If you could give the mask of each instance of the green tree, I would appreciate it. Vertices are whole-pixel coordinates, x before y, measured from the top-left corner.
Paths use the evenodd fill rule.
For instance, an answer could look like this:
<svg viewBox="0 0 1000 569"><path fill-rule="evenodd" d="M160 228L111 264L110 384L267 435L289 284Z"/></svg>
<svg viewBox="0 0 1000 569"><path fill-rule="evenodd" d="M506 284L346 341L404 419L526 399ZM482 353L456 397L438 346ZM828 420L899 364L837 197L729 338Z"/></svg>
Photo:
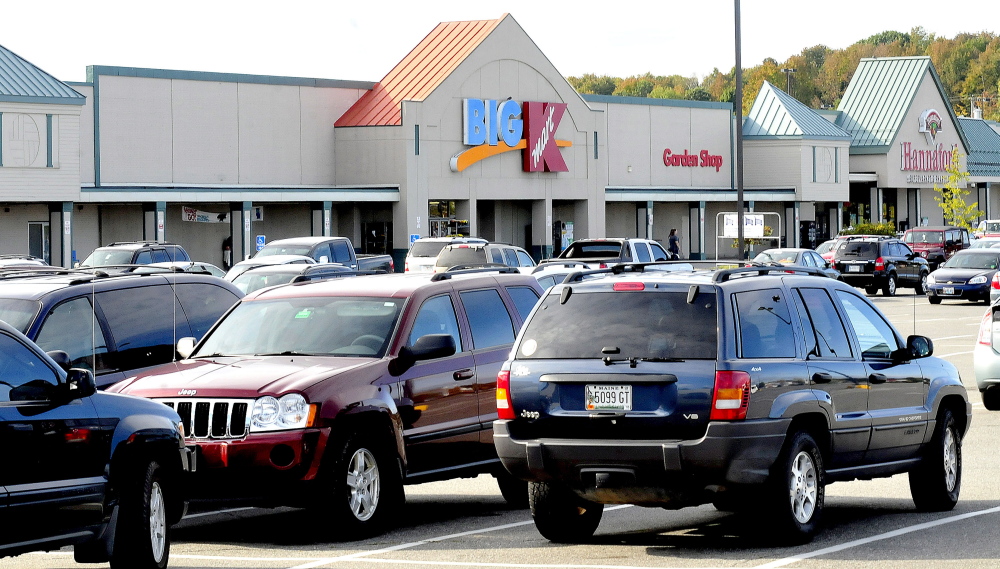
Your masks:
<svg viewBox="0 0 1000 569"><path fill-rule="evenodd" d="M612 94L616 96L647 97L656 86L651 75L647 73L645 76L634 76L626 78L619 82L616 88Z"/></svg>
<svg viewBox="0 0 1000 569"><path fill-rule="evenodd" d="M688 90L685 94L684 98L689 100L702 101L710 101L711 97L710 93L705 89L701 87L696 87L696 88Z"/></svg>
<svg viewBox="0 0 1000 569"><path fill-rule="evenodd" d="M595 74L585 74L580 77L569 77L568 80L571 84L578 92L586 94L605 95L610 95L616 90L616 84L619 79L605 75L598 76Z"/></svg>
<svg viewBox="0 0 1000 569"><path fill-rule="evenodd" d="M935 184L934 191L939 194L933 197L943 211L945 223L971 229L977 220L984 212L978 210L978 202L967 204L965 197L972 193L966 188L964 183L970 178L970 173L961 169L961 159L964 155L960 153L956 147L952 151L952 157L951 164L945 168L949 178L944 187L939 187Z"/></svg>

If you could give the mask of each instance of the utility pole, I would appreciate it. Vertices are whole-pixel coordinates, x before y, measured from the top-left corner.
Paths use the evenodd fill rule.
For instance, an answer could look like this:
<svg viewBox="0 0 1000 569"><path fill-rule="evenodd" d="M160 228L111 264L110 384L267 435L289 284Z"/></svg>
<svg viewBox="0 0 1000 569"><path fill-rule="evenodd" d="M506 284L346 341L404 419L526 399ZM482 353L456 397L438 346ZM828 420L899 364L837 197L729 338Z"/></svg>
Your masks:
<svg viewBox="0 0 1000 569"><path fill-rule="evenodd" d="M780 71L786 74L786 93L791 94L791 76L798 70L795 68L784 68L780 70Z"/></svg>
<svg viewBox="0 0 1000 569"><path fill-rule="evenodd" d="M743 163L742 110L743 91L741 61L741 35L740 0L734 0L735 16L735 90L733 104L733 110L735 114L736 156L737 216L737 246L739 253L739 257L741 261L745 258L744 221Z"/></svg>

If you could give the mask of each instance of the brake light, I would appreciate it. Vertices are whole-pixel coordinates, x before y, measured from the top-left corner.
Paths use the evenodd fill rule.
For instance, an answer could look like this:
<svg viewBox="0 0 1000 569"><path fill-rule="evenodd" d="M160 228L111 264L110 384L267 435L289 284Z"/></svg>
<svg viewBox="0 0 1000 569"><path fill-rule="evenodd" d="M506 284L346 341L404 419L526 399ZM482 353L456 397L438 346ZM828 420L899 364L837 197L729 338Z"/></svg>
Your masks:
<svg viewBox="0 0 1000 569"><path fill-rule="evenodd" d="M982 319L977 340L979 344L988 346L992 345L992 325L993 315L992 308L988 308Z"/></svg>
<svg viewBox="0 0 1000 569"><path fill-rule="evenodd" d="M404 272L408 272L410 271L409 264L407 261L404 265ZM391 264L390 266L392 266Z"/></svg>
<svg viewBox="0 0 1000 569"><path fill-rule="evenodd" d="M394 260L390 259L389 265L390 269L389 271L390 273L395 272L394 267Z"/></svg>
<svg viewBox="0 0 1000 569"><path fill-rule="evenodd" d="M885 262L883 258L882 257L878 257L875 261L875 270L882 271L880 270L885 270Z"/></svg>
<svg viewBox="0 0 1000 569"><path fill-rule="evenodd" d="M602 262L599 265L600 270L601 269L605 269L609 267L608 266L606 263Z"/></svg>
<svg viewBox="0 0 1000 569"><path fill-rule="evenodd" d="M710 420L742 420L746 418L750 395L750 376L747 372L739 371L716 371L712 406L710 414Z"/></svg>
<svg viewBox="0 0 1000 569"><path fill-rule="evenodd" d="M644 283L638 282L618 282L613 285L613 291L640 291L644 290Z"/></svg>
<svg viewBox="0 0 1000 569"><path fill-rule="evenodd" d="M509 370L500 370L497 377L496 394L496 402L498 418L502 420L515 418L512 402L510 395L510 374Z"/></svg>

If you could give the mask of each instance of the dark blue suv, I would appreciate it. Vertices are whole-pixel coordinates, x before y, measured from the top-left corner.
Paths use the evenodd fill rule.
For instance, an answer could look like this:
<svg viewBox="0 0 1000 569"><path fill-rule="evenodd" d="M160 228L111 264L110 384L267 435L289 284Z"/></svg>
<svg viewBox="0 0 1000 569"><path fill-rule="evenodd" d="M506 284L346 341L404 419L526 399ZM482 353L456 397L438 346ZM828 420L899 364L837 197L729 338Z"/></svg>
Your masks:
<svg viewBox="0 0 1000 569"><path fill-rule="evenodd" d="M533 518L540 533L552 541L586 540L597 528L605 504L625 503L674 509L706 503L770 517L773 535L791 542L809 540L818 530L827 482L909 473L913 499L921 510L946 510L957 503L961 481L961 441L971 421L971 407L955 366L932 356L931 340L922 336L901 337L872 303L849 286L808 268L746 268L723 270L676 270L680 264L632 264L575 274L549 290L526 321L498 378L494 441L503 464L514 476L528 481Z"/></svg>

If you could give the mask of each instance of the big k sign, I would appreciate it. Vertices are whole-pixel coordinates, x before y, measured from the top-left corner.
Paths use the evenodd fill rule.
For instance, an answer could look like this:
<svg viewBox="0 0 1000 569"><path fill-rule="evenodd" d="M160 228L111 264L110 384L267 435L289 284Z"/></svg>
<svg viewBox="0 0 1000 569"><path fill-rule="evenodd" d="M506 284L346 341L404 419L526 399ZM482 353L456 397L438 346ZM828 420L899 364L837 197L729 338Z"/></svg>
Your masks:
<svg viewBox="0 0 1000 569"><path fill-rule="evenodd" d="M523 170L527 172L567 172L568 168L558 148L572 146L571 141L556 140L555 135L567 107L562 103L525 102L521 104L509 99L503 101L471 99L464 99L463 104L463 144L471 147L451 158L451 169L456 172L462 171L478 161L502 153L514 150L522 150Z"/></svg>

